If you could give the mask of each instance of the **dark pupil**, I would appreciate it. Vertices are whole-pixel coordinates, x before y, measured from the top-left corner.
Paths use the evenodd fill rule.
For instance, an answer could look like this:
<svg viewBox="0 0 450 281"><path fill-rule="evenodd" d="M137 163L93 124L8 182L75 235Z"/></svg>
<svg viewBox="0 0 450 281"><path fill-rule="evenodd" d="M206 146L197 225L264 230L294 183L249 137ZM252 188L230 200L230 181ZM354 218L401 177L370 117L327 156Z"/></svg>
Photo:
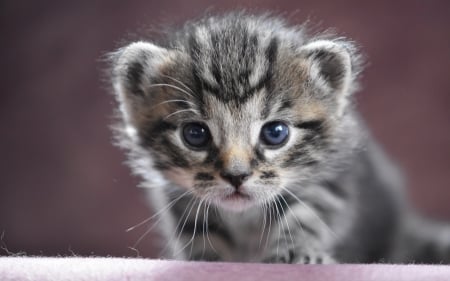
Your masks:
<svg viewBox="0 0 450 281"><path fill-rule="evenodd" d="M269 131L270 137L275 138L279 138L282 134L284 130L283 126L280 124L278 125L276 125L270 128Z"/></svg>
<svg viewBox="0 0 450 281"><path fill-rule="evenodd" d="M263 140L267 143L265 144L273 145L277 145L283 143L286 139L288 135L288 128L285 124L278 122L273 122L275 123L270 123L263 127Z"/></svg>
<svg viewBox="0 0 450 281"><path fill-rule="evenodd" d="M183 134L184 138L188 144L196 147L200 147L205 145L207 143L209 135L207 129L203 126L199 124L189 124L184 127Z"/></svg>

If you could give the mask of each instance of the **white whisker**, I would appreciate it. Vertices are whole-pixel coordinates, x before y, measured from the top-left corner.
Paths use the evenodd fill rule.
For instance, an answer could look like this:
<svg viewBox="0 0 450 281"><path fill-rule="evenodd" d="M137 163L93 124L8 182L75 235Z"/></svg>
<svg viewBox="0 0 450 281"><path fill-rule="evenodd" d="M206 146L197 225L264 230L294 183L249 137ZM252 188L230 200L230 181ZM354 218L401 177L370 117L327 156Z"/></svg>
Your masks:
<svg viewBox="0 0 450 281"><path fill-rule="evenodd" d="M189 257L193 256L192 255L193 245L195 238L198 221L198 217L202 204L204 201L204 199L202 199L198 205L197 208L196 214L194 220L194 230L192 236L187 245L191 244L190 251Z"/></svg>
<svg viewBox="0 0 450 281"><path fill-rule="evenodd" d="M289 210L292 214L299 226L303 236L305 236L304 230L300 221L294 211L292 210L287 202L283 196L281 194L280 198L283 199L283 200L287 206Z"/></svg>
<svg viewBox="0 0 450 281"><path fill-rule="evenodd" d="M206 209L206 220L205 218L206 224L206 229L207 239L209 243L209 244L215 253L218 254L218 253L214 247L209 237L208 226L209 211L210 205L211 207L212 202L208 200L208 205Z"/></svg>
<svg viewBox="0 0 450 281"><path fill-rule="evenodd" d="M167 115L163 120L166 120L172 116L176 114L183 113L181 112L186 112L190 111L198 115L199 114L198 111L197 111L193 109L181 109L183 110L179 110Z"/></svg>
<svg viewBox="0 0 450 281"><path fill-rule="evenodd" d="M202 201L201 199L199 204L198 205L197 203L198 199L196 199L194 203L192 205L188 213L184 222L181 230L177 239L178 240L179 240L184 228L191 213L195 205L197 204L197 207L196 215L194 221L194 229L193 234L190 240L188 240L185 244L176 254L176 256L180 253L192 243L193 239L192 237L196 236L195 235L197 221L197 217L199 209L199 205L200 205ZM191 252L190 254L192 254ZM190 259L190 256L189 257Z"/></svg>
<svg viewBox="0 0 450 281"><path fill-rule="evenodd" d="M288 221L286 217L286 212L281 207L281 202L277 196L276 199L280 205L281 211L283 212L282 215L286 223L286 227L287 227L290 238L292 245L293 246L295 245L294 241L289 225Z"/></svg>
<svg viewBox="0 0 450 281"><path fill-rule="evenodd" d="M168 210L170 208L182 198L186 195L192 191L187 191L185 192L167 204L164 208L160 210L156 213L148 218L137 224L133 226L126 229L126 232L129 232L139 227Z"/></svg>
<svg viewBox="0 0 450 281"><path fill-rule="evenodd" d="M280 214L277 203L275 200L275 208L278 220L277 224L278 231L277 242L277 258L279 255L279 244L281 236L281 226L283 225L278 225L278 224L282 224L282 220L280 216Z"/></svg>
<svg viewBox="0 0 450 281"><path fill-rule="evenodd" d="M337 237L337 234L325 223L315 211L314 209L309 206L299 198L292 192L288 189L287 188L283 188L283 190L285 190L287 192L303 206L309 210L327 230L335 237Z"/></svg>
<svg viewBox="0 0 450 281"><path fill-rule="evenodd" d="M262 240L265 232L266 226L267 217L266 219L267 206L267 204L264 200L262 205L261 205L263 216L263 224L261 233L259 241L258 250L261 246Z"/></svg>
<svg viewBox="0 0 450 281"><path fill-rule="evenodd" d="M270 238L270 234L272 226L272 209L269 204L268 206L267 204L267 208L269 212L269 223L268 232L265 245L265 249L267 249L267 246Z"/></svg>
<svg viewBox="0 0 450 281"><path fill-rule="evenodd" d="M175 228L175 230L173 234L168 240L165 247L164 247L163 251L165 251L171 245L169 245L172 240L175 240L175 244L179 242L181 238L181 235L184 229L186 223L189 218L191 212L197 201L197 198L193 197L192 197L187 204L187 205L181 216L179 217L178 222ZM183 225L179 231L178 230L182 221L184 221ZM179 251L173 255L176 257L178 254L182 252L181 251ZM177 237L173 236L177 235ZM185 213L188 212L187 214Z"/></svg>
<svg viewBox="0 0 450 281"><path fill-rule="evenodd" d="M167 100L159 103L151 107L149 110L151 110L161 105L174 102L183 102L188 104L192 106L195 106L195 104L189 101L180 99L174 99L172 100Z"/></svg>
<svg viewBox="0 0 450 281"><path fill-rule="evenodd" d="M202 228L203 247L202 253L202 257L204 257L205 252L206 248L205 229L206 217L206 207L204 207L203 210ZM206 203L205 206L208 203L205 199Z"/></svg>
<svg viewBox="0 0 450 281"><path fill-rule="evenodd" d="M175 77L172 77L168 75L160 75L162 76L172 80L173 81L181 85L182 86L188 91L193 94L195 93L185 84L179 80L174 78Z"/></svg>
<svg viewBox="0 0 450 281"><path fill-rule="evenodd" d="M156 87L167 87L175 89L191 97L192 98L194 98L192 94L181 88L177 86L171 84L159 83L157 84L152 84L148 86L149 88Z"/></svg>
<svg viewBox="0 0 450 281"><path fill-rule="evenodd" d="M163 216L159 216L159 215L166 211L177 202L173 201L178 201L187 194L189 193L189 191L184 193L177 198L172 201L164 208L148 219L145 220L137 225L133 227L129 228L129 230L131 230L149 221L156 216L158 215L158 220L142 234L133 246L133 248L137 248L137 247L144 238L156 227L161 220L162 220Z"/></svg>

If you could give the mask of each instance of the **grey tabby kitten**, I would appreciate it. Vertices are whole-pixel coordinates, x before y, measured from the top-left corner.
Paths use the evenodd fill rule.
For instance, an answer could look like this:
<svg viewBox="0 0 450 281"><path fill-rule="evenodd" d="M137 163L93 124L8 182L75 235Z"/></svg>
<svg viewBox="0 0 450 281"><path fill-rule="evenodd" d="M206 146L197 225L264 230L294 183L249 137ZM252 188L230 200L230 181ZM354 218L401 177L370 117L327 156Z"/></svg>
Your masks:
<svg viewBox="0 0 450 281"><path fill-rule="evenodd" d="M293 263L371 262L448 262L450 257L450 228L421 219L413 213L403 199L401 179L395 169L372 140L354 108L351 95L357 88L357 77L361 70L361 60L354 43L331 35L308 35L302 26L289 27L280 19L266 15L256 16L243 13L233 13L220 17L209 17L185 25L180 31L169 34L166 43L155 44L144 41L132 43L113 54L113 85L120 108L120 121L117 129L120 145L129 152L130 165L135 173L143 178L143 185L149 188L150 198L160 217L163 234L167 238L166 257L178 259Z"/></svg>

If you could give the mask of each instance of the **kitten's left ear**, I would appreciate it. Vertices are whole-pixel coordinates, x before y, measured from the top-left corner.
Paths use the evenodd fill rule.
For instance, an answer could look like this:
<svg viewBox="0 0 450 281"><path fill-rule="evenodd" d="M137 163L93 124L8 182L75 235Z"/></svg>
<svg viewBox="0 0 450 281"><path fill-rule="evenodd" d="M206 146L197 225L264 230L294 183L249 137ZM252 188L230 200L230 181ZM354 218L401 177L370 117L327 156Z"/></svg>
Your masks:
<svg viewBox="0 0 450 281"><path fill-rule="evenodd" d="M306 59L308 67L308 73L312 81L318 82L321 88L325 87L327 93L324 94L329 97L331 91L331 97L337 99L339 111L342 111L345 107L347 99L353 90L354 82L359 70L357 68L358 56L356 55L355 48L352 44L340 41L322 40L317 40L300 47L300 54Z"/></svg>

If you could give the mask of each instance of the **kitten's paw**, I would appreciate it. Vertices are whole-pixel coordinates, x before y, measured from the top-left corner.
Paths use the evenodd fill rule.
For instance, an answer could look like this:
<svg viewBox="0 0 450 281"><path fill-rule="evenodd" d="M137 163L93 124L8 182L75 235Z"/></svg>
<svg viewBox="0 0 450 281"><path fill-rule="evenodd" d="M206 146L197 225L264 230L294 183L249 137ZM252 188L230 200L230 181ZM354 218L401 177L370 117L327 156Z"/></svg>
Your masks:
<svg viewBox="0 0 450 281"><path fill-rule="evenodd" d="M332 264L337 263L330 255L323 253L316 253L312 254L301 254L291 263L302 264Z"/></svg>
<svg viewBox="0 0 450 281"><path fill-rule="evenodd" d="M291 263L291 258L289 257L289 253L288 255L278 254L272 254L274 255L270 255L262 260L263 263Z"/></svg>
<svg viewBox="0 0 450 281"><path fill-rule="evenodd" d="M287 249L284 251L280 251L277 253L273 253L263 260L263 262L268 263L278 263L301 264L332 264L337 263L329 254L321 251L313 250L308 250L301 248L303 249Z"/></svg>

